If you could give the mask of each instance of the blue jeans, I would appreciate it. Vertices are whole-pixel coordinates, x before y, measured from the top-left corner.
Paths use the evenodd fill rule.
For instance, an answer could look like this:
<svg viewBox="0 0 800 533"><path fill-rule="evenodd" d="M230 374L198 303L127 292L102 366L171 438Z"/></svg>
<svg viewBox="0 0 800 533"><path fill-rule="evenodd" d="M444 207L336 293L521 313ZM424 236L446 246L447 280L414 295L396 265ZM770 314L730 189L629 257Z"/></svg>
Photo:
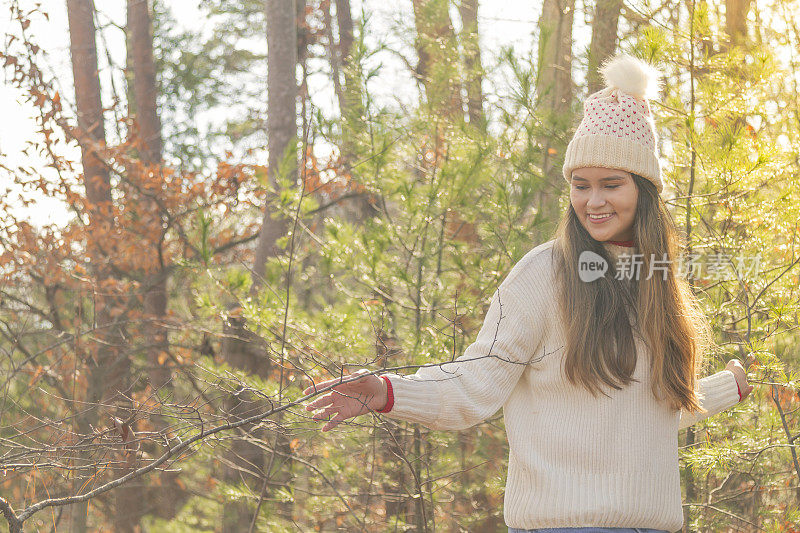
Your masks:
<svg viewBox="0 0 800 533"><path fill-rule="evenodd" d="M664 529L649 529L645 527L558 527L539 529L521 529L514 527L508 527L508 533L671 533Z"/></svg>

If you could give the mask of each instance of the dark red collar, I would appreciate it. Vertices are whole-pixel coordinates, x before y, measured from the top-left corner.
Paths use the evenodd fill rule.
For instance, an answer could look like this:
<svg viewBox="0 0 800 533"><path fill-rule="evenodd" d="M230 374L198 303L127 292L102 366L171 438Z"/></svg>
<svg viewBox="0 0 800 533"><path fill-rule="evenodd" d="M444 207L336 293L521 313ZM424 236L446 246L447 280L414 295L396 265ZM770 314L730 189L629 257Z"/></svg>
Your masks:
<svg viewBox="0 0 800 533"><path fill-rule="evenodd" d="M606 241L607 243L612 244L617 246L630 247L635 247L634 240L628 240L626 241Z"/></svg>

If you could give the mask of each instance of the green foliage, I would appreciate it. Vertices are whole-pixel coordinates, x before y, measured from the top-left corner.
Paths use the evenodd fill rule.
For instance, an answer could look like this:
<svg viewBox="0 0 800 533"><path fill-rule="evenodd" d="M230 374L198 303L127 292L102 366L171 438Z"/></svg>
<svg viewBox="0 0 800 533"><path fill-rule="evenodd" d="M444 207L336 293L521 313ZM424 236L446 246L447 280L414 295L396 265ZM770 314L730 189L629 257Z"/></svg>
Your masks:
<svg viewBox="0 0 800 533"><path fill-rule="evenodd" d="M259 166L244 178L275 194L233 193L248 208L230 215L201 205L186 206L192 216L184 228L196 253L176 253L169 304L186 349L193 353L175 379L174 399L203 397L202 415L218 423L232 392L243 388L285 402L299 397L307 385L364 368L408 374L417 366L456 358L476 336L493 290L522 256L541 241L554 221L540 198L554 188L544 160L558 167L577 115L538 108L535 86L543 67L533 49L521 54L508 47L482 59L486 71L506 76L486 85L488 128L476 128L431 95L444 94L463 72L463 44L446 37L417 41L441 54L408 106L378 96L376 88L400 85L386 58L406 57L411 39L396 27L386 28L365 9L357 18L353 50L340 79L347 92L345 109L320 108L306 96L301 128L274 172ZM797 33L785 32L777 5L762 9L758 39L729 47L724 20L712 5L696 4L692 20L682 4L679 18L623 21L620 48L658 65L665 73L663 98L650 102L657 122L666 190L662 194L690 249L706 267L716 260L725 276L714 280L707 269L692 284L712 325L717 346L708 356L704 372L720 371L729 359L755 356L748 376L757 388L745 402L680 433L680 462L689 531L738 530L746 520L764 531L787 531L800 520L797 466L792 452L800 423L797 241L800 216L797 71L788 50L797 48ZM276 468L289 482L275 482L265 496L252 480L223 480L221 459L230 456L231 433L214 437L176 465L191 496L174 518L144 517L147 530L177 532L218 530L225 510L237 504L253 514L260 500L257 531L431 529L501 532L507 444L501 416L462 432L439 432L367 414L322 434L300 405L264 420L265 434L286 436L295 459ZM265 162L266 75L263 1L214 0L203 3L210 30L179 30L164 1L155 2L155 37L161 112L167 156L177 167L211 174L222 159ZM55 344L52 367L8 381L3 417L59 418L56 406L24 392L34 386L58 396L68 369L57 366L64 349L46 311L27 319L36 333L25 332L28 349L38 354ZM277 245L294 254L268 258L258 292L251 276L253 239L220 256L217 236L259 223L266 212L290 220ZM247 369L224 359L223 319L241 316L263 344ZM303 75L330 75L319 3L308 2L309 58ZM21 320L13 303L3 306L3 349L14 356ZM72 293L63 319L91 322L92 295ZM354 189L371 196L380 214L368 218L350 211ZM58 307L40 287L21 284L15 295ZM139 347L130 360L135 373L145 375L151 364ZM447 2L433 2L422 23L441 22ZM36 447L9 428L2 426L0 437ZM261 476L271 458L268 451L254 468ZM755 270L735 258L759 258ZM555 200L563 210L570 200L564 193ZM14 371L11 356L0 369ZM183 439L199 429L187 425Z"/></svg>

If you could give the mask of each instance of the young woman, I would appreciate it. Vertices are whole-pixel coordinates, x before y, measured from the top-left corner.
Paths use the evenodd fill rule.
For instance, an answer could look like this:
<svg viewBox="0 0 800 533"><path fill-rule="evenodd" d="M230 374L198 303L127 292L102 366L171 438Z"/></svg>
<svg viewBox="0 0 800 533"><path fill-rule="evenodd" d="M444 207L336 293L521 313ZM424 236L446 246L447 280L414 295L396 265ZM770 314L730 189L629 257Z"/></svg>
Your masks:
<svg viewBox="0 0 800 533"><path fill-rule="evenodd" d="M699 380L696 375L712 344L710 329L688 285L678 271L678 233L660 195L663 188L653 125L647 98L657 80L657 72L647 64L624 54L605 63L601 70L607 87L587 97L581 122L565 154L564 176L570 185L570 205L561 220L554 239L531 249L512 269L493 296L478 338L453 362L420 368L414 375L385 374L378 376L364 370L307 405L306 410L321 410L313 419L330 418L323 431L330 430L344 420L373 411L438 430L462 430L481 422L503 407L509 450L504 516L510 532L660 532L680 530L683 522L678 457L678 430L741 402L752 390L740 361L732 360L724 370ZM343 381L335 378L308 388L305 393Z"/></svg>

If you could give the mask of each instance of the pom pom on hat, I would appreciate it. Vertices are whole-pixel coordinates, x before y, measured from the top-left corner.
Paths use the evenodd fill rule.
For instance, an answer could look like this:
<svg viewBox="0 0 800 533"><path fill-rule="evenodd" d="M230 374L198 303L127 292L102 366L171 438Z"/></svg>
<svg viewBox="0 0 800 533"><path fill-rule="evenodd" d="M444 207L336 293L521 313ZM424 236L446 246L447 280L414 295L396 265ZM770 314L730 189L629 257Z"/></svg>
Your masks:
<svg viewBox="0 0 800 533"><path fill-rule="evenodd" d="M654 67L635 57L625 54L621 54L606 60L599 70L607 87L614 87L639 99L652 99L658 95L660 78L660 72Z"/></svg>

